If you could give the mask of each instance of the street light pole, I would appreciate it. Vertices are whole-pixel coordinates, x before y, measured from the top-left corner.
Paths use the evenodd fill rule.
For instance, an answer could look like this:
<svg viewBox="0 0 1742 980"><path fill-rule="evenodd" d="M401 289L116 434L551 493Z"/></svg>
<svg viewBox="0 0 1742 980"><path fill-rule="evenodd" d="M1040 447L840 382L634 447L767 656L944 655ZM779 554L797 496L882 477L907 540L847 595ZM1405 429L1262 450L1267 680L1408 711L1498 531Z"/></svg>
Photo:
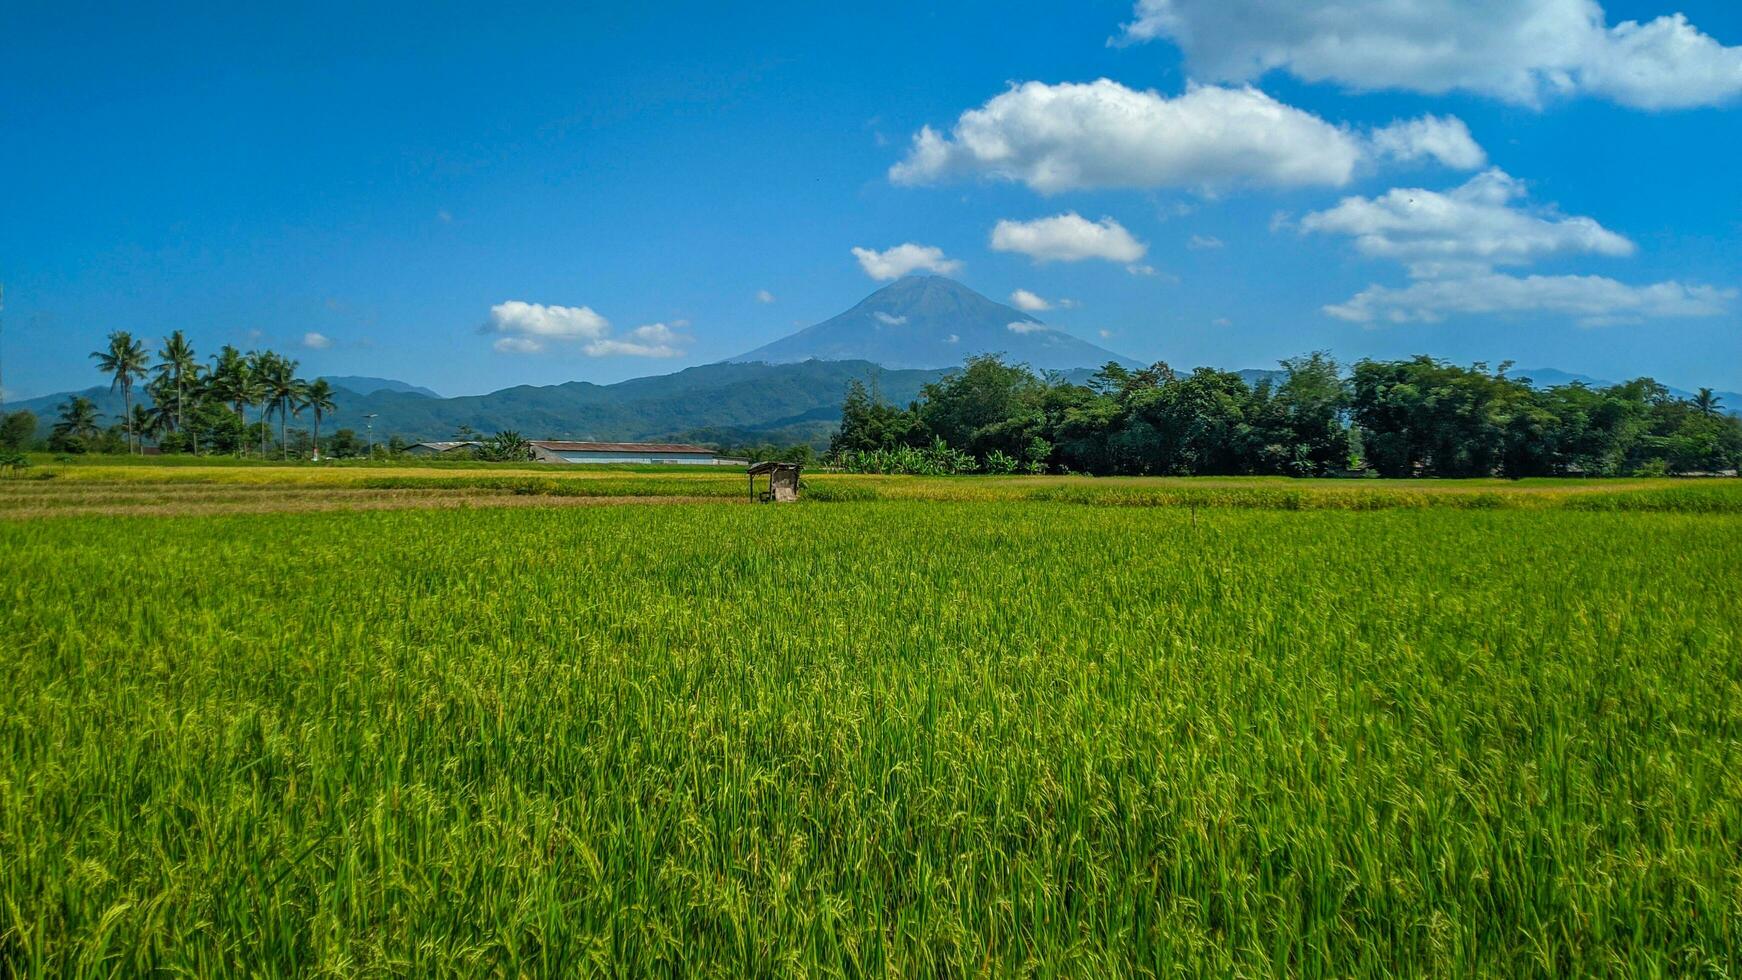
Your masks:
<svg viewBox="0 0 1742 980"><path fill-rule="evenodd" d="M372 430L373 420L378 417L378 413L365 414L366 424L366 429L368 441L368 454L369 458L373 459L373 445Z"/></svg>

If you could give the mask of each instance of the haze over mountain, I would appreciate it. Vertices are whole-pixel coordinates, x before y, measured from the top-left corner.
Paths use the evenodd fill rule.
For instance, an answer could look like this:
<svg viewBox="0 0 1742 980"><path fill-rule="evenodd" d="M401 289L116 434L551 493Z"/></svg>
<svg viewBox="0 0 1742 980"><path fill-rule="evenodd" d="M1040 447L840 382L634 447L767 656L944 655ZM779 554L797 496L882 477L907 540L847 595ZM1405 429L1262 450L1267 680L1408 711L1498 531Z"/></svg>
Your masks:
<svg viewBox="0 0 1742 980"><path fill-rule="evenodd" d="M370 414L377 440L396 435L414 441L452 438L463 427L484 434L513 429L528 437L616 440L679 439L719 443L772 442L825 444L838 423L845 389L852 380L874 383L886 402L905 404L972 354L993 353L1082 382L1109 360L1136 368L1137 362L1047 326L1033 316L992 300L941 275L900 279L876 291L844 313L727 361L606 385L575 381L551 386L514 386L483 395L445 398L430 389L383 377L326 375L335 390L336 410L323 419L323 430L363 429ZM108 423L121 417L122 396L105 384L13 403L6 408L33 410L45 434L61 404L75 394L92 399ZM1599 388L1612 382L1545 368L1512 373L1542 386L1580 382ZM1742 393L1719 392L1724 410L1742 413ZM1238 372L1248 384L1278 377L1275 371L1251 369ZM307 428L307 416L293 420L293 427ZM1690 393L1670 388L1675 397L1692 397Z"/></svg>
<svg viewBox="0 0 1742 980"><path fill-rule="evenodd" d="M846 312L729 360L735 362L793 363L808 360L864 360L892 368L925 369L955 366L973 354L1004 353L1009 360L1045 370L1099 367L1110 361L1138 367L1138 362L1048 326L1032 315L994 301L956 281L942 276L909 276L876 291Z"/></svg>
<svg viewBox="0 0 1742 980"><path fill-rule="evenodd" d="M400 392L416 394L431 398L442 398L439 393L429 388L410 384L403 381L378 377L325 375L323 376L334 388L341 388L363 395L372 394L378 391Z"/></svg>

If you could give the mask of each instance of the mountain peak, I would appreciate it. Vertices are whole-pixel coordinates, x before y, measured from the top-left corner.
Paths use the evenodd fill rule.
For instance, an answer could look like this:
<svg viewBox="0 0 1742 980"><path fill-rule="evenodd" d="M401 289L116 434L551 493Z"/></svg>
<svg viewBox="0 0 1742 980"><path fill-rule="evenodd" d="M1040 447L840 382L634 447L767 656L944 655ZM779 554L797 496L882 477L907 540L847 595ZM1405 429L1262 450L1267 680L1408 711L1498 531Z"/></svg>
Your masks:
<svg viewBox="0 0 1742 980"><path fill-rule="evenodd" d="M1036 317L990 299L958 281L940 275L914 275L883 285L846 312L730 360L744 362L788 363L806 360L866 360L892 368L937 368L957 365L973 354L998 353L1040 369L1094 368L1113 360L1131 365L1131 360L1046 325Z"/></svg>

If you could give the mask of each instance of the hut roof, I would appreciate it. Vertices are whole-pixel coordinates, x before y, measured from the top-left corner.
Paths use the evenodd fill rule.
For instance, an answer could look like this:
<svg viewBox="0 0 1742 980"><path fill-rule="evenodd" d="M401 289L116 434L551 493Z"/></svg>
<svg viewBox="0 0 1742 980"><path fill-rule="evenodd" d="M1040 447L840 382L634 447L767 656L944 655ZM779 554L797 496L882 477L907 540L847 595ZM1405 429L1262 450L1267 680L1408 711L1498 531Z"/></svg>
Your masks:
<svg viewBox="0 0 1742 980"><path fill-rule="evenodd" d="M751 465L748 470L749 475L760 475L778 471L791 470L795 471L800 468L798 463L776 461L763 461Z"/></svg>

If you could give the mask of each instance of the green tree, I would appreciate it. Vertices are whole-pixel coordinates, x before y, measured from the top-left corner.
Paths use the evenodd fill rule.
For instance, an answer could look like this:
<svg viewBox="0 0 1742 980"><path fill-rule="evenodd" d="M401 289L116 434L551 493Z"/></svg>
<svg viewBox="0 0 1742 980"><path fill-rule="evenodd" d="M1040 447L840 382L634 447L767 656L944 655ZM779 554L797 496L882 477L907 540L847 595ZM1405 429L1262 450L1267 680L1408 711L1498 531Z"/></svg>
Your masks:
<svg viewBox="0 0 1742 980"><path fill-rule="evenodd" d="M330 440L329 447L330 454L337 458L346 458L364 455L366 447L364 442L352 428L341 428L334 433Z"/></svg>
<svg viewBox="0 0 1742 980"><path fill-rule="evenodd" d="M51 448L61 451L84 453L101 435L101 428L98 422L100 415L94 402L81 396L75 396L60 406L57 420L52 429Z"/></svg>
<svg viewBox="0 0 1742 980"><path fill-rule="evenodd" d="M29 448L35 437L38 421L34 414L26 410L0 415L0 449L11 451L22 451Z"/></svg>
<svg viewBox="0 0 1742 980"><path fill-rule="evenodd" d="M312 413L313 425L314 457L319 460L320 426L323 415L336 409L333 390L329 382L324 378L318 378L301 389L300 394L300 407L308 409Z"/></svg>
<svg viewBox="0 0 1742 980"><path fill-rule="evenodd" d="M297 397L301 383L295 376L297 363L269 350L249 354L251 374L258 384L254 393L262 410L261 422L269 423L273 409L277 410L280 420L280 448L287 447L287 425L291 407ZM269 425L264 425L261 432L261 456L267 456L267 442L270 432Z"/></svg>
<svg viewBox="0 0 1742 980"><path fill-rule="evenodd" d="M143 452L143 440L148 437L153 437L159 432L159 418L143 404L134 404L132 408L127 428L140 443L140 451Z"/></svg>
<svg viewBox="0 0 1742 980"><path fill-rule="evenodd" d="M127 428L130 452L134 436L131 394L133 383L147 373L147 355L143 344L135 339L127 331L116 331L109 334L107 348L93 352L90 356L97 361L101 370L112 377L111 391L118 386L123 394L124 406L123 422Z"/></svg>
<svg viewBox="0 0 1742 980"><path fill-rule="evenodd" d="M841 426L831 437L830 453L890 449L904 445L916 445L929 439L916 412L902 409L885 403L861 381L854 379L848 383L844 399Z"/></svg>
<svg viewBox="0 0 1742 980"><path fill-rule="evenodd" d="M1282 425L1286 452L1281 471L1291 475L1320 476L1331 470L1347 466L1349 461L1349 439L1347 423L1348 394L1338 363L1326 351L1316 351L1307 355L1280 361L1285 377L1275 388L1273 400L1275 415Z"/></svg>
<svg viewBox="0 0 1742 980"><path fill-rule="evenodd" d="M193 348L179 329L164 339L158 354L158 362L153 371L174 398L174 406L172 431L181 431L185 425L188 393L197 381L201 369Z"/></svg>
<svg viewBox="0 0 1742 980"><path fill-rule="evenodd" d="M247 429L247 408L260 400L260 385L254 374L250 358L233 346L225 345L213 359L213 364L207 379L206 391L214 399L232 409L243 431ZM238 457L245 452L245 440L238 439L232 449Z"/></svg>
<svg viewBox="0 0 1742 980"><path fill-rule="evenodd" d="M950 446L982 459L994 449L1014 458L1029 459L1036 438L1049 443L1044 409L1046 384L1024 365L1006 364L998 354L970 357L962 370L923 387L917 415L926 432Z"/></svg>
<svg viewBox="0 0 1742 980"><path fill-rule="evenodd" d="M476 450L477 459L500 462L529 460L532 455L532 448L529 441L517 431L505 430L482 442Z"/></svg>

